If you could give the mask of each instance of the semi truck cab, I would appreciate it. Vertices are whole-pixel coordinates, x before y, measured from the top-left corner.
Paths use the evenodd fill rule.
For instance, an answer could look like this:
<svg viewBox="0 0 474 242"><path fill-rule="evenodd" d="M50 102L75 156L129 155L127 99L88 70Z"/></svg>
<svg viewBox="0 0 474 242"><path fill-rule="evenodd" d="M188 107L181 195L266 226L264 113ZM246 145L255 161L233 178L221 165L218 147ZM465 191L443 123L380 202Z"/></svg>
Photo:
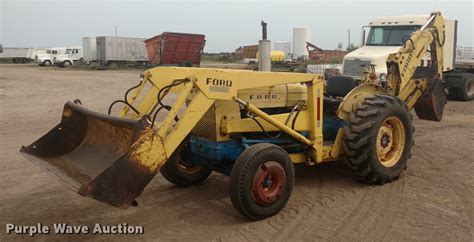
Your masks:
<svg viewBox="0 0 474 242"><path fill-rule="evenodd" d="M402 47L404 43L409 37L411 33L419 29L428 21L429 15L409 15L405 16L398 16L378 17L369 22L369 25L362 27L361 38L361 47L349 53L344 57L342 71L343 75L351 76L356 79L361 79L363 75L362 65L374 65L378 80L384 81L387 71L386 63L385 62L389 54L397 52ZM452 20L445 19L446 28L447 32L443 50L444 58L443 71L453 69L454 63L454 58L453 53L455 49L454 44L455 38L454 34L455 22ZM368 34L365 33L368 29Z"/></svg>
<svg viewBox="0 0 474 242"><path fill-rule="evenodd" d="M374 65L377 81L385 82L387 74L387 67L385 62L389 54L397 52L404 44L413 32L421 28L429 20L429 15L406 15L402 16L392 16L378 17L370 21L368 25L362 27L361 36L361 47L346 55L343 60L342 74L353 77L355 79L360 80L364 75L362 66L371 67L369 66ZM443 63L444 83L450 94L453 99L466 100L472 100L474 95L474 75L472 72L472 64L469 69L456 67L457 20L445 19L445 33L440 33L440 38L443 42ZM429 52L424 57L423 65L429 65Z"/></svg>
<svg viewBox="0 0 474 242"><path fill-rule="evenodd" d="M66 52L66 48L51 48L46 51L46 54L39 54L35 56L35 59L38 65L43 66L49 66L53 64L54 64L54 58L59 55L63 54Z"/></svg>
<svg viewBox="0 0 474 242"><path fill-rule="evenodd" d="M58 55L54 57L54 63L59 66L61 67L65 67L70 66L75 63L82 60L83 58L83 54L82 47L78 46L79 47L73 47L67 48L65 53L63 54Z"/></svg>

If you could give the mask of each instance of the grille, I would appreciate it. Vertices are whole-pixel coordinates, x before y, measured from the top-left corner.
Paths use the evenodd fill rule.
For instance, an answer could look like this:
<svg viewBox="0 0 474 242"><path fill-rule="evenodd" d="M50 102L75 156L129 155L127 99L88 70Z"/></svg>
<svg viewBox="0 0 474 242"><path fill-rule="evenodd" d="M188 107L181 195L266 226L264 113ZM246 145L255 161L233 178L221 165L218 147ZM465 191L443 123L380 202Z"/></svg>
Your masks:
<svg viewBox="0 0 474 242"><path fill-rule="evenodd" d="M196 125L192 132L193 135L200 137L207 138L213 140L215 140L217 136L216 131L216 125L215 108L213 104Z"/></svg>
<svg viewBox="0 0 474 242"><path fill-rule="evenodd" d="M363 75L363 71L361 65L371 66L370 65L370 61L362 60L345 60L344 62L343 71L343 75L346 75L354 77L361 78Z"/></svg>

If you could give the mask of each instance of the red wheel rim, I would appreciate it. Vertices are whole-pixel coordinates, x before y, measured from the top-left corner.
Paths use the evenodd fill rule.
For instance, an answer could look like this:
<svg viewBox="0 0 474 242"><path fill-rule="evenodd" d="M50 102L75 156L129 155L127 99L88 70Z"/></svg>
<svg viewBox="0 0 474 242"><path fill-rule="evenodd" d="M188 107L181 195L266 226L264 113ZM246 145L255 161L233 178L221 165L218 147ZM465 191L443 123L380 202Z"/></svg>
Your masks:
<svg viewBox="0 0 474 242"><path fill-rule="evenodd" d="M252 189L251 189L253 197L257 203L262 206L269 206L279 198L284 189L286 181L286 176L285 172L283 168L278 162L272 161L268 161L258 167L253 179L252 185Z"/></svg>

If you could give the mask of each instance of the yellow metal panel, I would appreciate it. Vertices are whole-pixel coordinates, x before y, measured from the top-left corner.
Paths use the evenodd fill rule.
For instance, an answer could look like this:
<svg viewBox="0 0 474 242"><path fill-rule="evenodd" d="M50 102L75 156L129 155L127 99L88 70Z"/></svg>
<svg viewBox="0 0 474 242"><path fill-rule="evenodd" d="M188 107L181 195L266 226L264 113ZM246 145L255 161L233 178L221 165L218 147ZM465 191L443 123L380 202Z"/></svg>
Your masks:
<svg viewBox="0 0 474 242"><path fill-rule="evenodd" d="M306 156L302 153L291 153L293 154L289 154L289 156L293 163L306 163L307 161Z"/></svg>

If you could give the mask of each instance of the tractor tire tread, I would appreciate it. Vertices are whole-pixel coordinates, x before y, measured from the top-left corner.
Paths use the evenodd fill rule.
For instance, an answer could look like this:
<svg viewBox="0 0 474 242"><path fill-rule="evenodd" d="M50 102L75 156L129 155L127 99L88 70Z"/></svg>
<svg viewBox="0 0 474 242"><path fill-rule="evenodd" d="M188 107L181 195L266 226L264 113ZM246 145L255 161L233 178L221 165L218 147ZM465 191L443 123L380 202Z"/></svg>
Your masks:
<svg viewBox="0 0 474 242"><path fill-rule="evenodd" d="M406 161L411 155L411 148L414 143L413 138L414 128L412 124L413 117L409 112L406 104L397 98L387 95L377 95L365 98L362 104L357 105L349 117L350 125L344 127L345 139L342 144L342 148L345 154L344 160L347 165L362 182L373 184L383 184L398 179L400 173L406 166ZM379 124L384 121L384 115L393 115L390 113L395 113L405 118L404 124L409 125L409 130L405 131L407 143L400 159L396 166L393 170L387 171L375 165L374 158L378 164L378 159L374 157L375 147L374 142L377 132Z"/></svg>

